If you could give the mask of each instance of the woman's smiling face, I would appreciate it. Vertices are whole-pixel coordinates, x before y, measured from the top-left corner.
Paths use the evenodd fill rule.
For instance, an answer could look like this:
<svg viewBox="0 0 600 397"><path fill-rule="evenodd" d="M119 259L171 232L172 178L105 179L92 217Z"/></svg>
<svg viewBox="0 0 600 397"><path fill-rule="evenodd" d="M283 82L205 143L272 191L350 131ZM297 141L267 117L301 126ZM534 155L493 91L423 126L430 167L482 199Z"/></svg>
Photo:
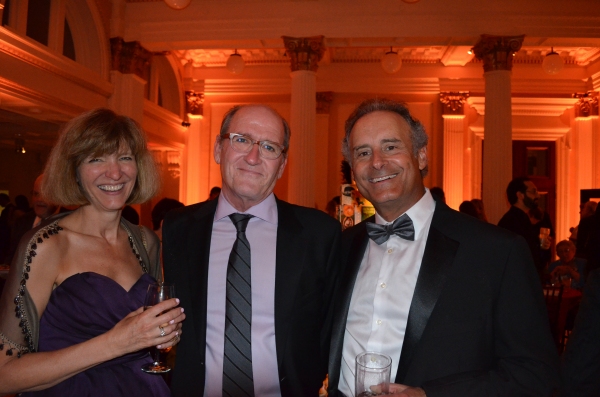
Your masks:
<svg viewBox="0 0 600 397"><path fill-rule="evenodd" d="M85 159L79 167L77 172L80 184L91 205L102 211L112 211L121 210L126 203L134 188L137 180L137 164L135 158L129 149L125 147L117 153L100 155L101 156L91 156Z"/></svg>

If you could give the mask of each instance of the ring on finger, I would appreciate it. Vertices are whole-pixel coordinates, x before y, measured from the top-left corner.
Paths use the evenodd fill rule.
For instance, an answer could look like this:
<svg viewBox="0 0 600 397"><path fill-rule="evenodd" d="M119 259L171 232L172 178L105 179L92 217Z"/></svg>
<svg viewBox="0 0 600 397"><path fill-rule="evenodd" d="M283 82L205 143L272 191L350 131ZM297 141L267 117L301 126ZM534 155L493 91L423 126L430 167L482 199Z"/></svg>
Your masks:
<svg viewBox="0 0 600 397"><path fill-rule="evenodd" d="M161 337L163 337L167 334L166 333L163 327L161 326L159 326L160 334Z"/></svg>

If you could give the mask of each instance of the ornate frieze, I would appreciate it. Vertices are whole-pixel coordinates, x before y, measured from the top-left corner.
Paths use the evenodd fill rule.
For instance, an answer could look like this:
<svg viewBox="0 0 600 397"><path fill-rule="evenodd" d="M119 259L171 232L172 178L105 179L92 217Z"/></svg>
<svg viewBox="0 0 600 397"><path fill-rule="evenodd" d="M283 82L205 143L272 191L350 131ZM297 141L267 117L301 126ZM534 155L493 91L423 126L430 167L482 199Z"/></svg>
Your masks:
<svg viewBox="0 0 600 397"><path fill-rule="evenodd" d="M204 94L193 91L185 91L186 107L186 114L199 115L203 115Z"/></svg>
<svg viewBox="0 0 600 397"><path fill-rule="evenodd" d="M512 60L513 56L521 47L525 35L515 36L504 36L482 35L480 39L472 49L478 59L482 60L484 64L484 72L499 70L503 70L512 71Z"/></svg>
<svg viewBox="0 0 600 397"><path fill-rule="evenodd" d="M443 107L443 115L460 115L464 114L464 104L469 96L469 92L440 92L440 100L444 106Z"/></svg>
<svg viewBox="0 0 600 397"><path fill-rule="evenodd" d="M599 111L598 92L594 91L589 91L585 93L575 93L571 96L578 99L574 106L575 112L575 117L582 117L597 116L599 115Z"/></svg>
<svg viewBox="0 0 600 397"><path fill-rule="evenodd" d="M114 37L110 39L111 47L111 70L116 70L124 74L134 74L147 81L149 77L149 67L152 57L152 53L142 47L138 41L126 42L120 37Z"/></svg>
<svg viewBox="0 0 600 397"><path fill-rule="evenodd" d="M318 63L321 59L324 53L325 49L323 42L324 36L320 36L297 38L286 36L282 36L287 55L290 57L292 71L305 70L316 72L318 68Z"/></svg>
<svg viewBox="0 0 600 397"><path fill-rule="evenodd" d="M317 105L316 110L317 114L329 114L330 110L330 106L333 99L333 92L329 91L325 92L316 92L316 101Z"/></svg>

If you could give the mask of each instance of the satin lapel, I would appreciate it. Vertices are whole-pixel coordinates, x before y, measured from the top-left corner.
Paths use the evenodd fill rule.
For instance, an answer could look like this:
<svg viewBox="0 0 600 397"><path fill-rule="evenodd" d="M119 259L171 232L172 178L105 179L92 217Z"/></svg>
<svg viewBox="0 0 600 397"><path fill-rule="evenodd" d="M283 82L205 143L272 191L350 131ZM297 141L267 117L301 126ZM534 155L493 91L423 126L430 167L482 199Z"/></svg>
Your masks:
<svg viewBox="0 0 600 397"><path fill-rule="evenodd" d="M302 226L298 220L292 206L277 199L278 217L276 256L275 299L275 332L278 367L282 369L283 356L288 336L293 330L289 330L289 318L293 313L293 308L301 275L304 267L305 243L302 236Z"/></svg>
<svg viewBox="0 0 600 397"><path fill-rule="evenodd" d="M358 272L368 243L368 238L366 230L365 223L361 222L356 227L356 233L352 236L344 235L342 247L342 257L346 260L342 263L343 268L340 280L339 289L336 295L336 307L333 321L332 336L329 367L330 371L330 379L334 377L334 383L337 384L340 370L342 356L343 342L348 312L353 290Z"/></svg>
<svg viewBox="0 0 600 397"><path fill-rule="evenodd" d="M201 208L199 212L192 217L186 238L188 248L186 257L187 267L189 271L188 280L188 287L190 292L194 325L198 336L199 346L201 356L204 357L205 351L204 351L206 335L207 311L207 290L208 270L212 229L216 207L216 200Z"/></svg>
<svg viewBox="0 0 600 397"><path fill-rule="evenodd" d="M408 320L398 369L395 382L401 384L408 371L413 356L417 348L425 328L446 281L448 272L456 254L459 243L446 236L435 227L438 211L436 210L429 233L422 262L409 312Z"/></svg>

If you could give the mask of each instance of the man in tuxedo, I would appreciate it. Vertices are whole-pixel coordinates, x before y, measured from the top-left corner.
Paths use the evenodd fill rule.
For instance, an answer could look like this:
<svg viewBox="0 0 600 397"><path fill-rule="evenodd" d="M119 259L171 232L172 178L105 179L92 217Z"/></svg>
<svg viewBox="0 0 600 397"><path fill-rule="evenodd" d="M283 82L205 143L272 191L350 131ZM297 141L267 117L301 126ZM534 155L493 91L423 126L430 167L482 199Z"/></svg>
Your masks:
<svg viewBox="0 0 600 397"><path fill-rule="evenodd" d="M177 352L171 387L174 396L261 396L316 396L326 376L331 328L332 297L338 274L341 225L323 212L290 204L276 198L272 192L286 165L290 134L287 122L270 107L259 105L235 106L225 115L214 148L214 159L221 166L222 190L217 199L171 211L164 220L163 233L165 280L174 282L187 318Z"/></svg>
<svg viewBox="0 0 600 397"><path fill-rule="evenodd" d="M391 390L404 396L550 396L558 375L558 357L552 340L542 293L529 250L521 237L453 210L440 201L435 201L422 181L427 171L427 136L421 123L415 120L403 104L383 99L363 101L346 122L343 152L350 164L358 189L375 207L376 215L345 231L342 240L342 271L335 306L329 374L329 396L354 396L355 357L364 350L381 352L392 357Z"/></svg>

